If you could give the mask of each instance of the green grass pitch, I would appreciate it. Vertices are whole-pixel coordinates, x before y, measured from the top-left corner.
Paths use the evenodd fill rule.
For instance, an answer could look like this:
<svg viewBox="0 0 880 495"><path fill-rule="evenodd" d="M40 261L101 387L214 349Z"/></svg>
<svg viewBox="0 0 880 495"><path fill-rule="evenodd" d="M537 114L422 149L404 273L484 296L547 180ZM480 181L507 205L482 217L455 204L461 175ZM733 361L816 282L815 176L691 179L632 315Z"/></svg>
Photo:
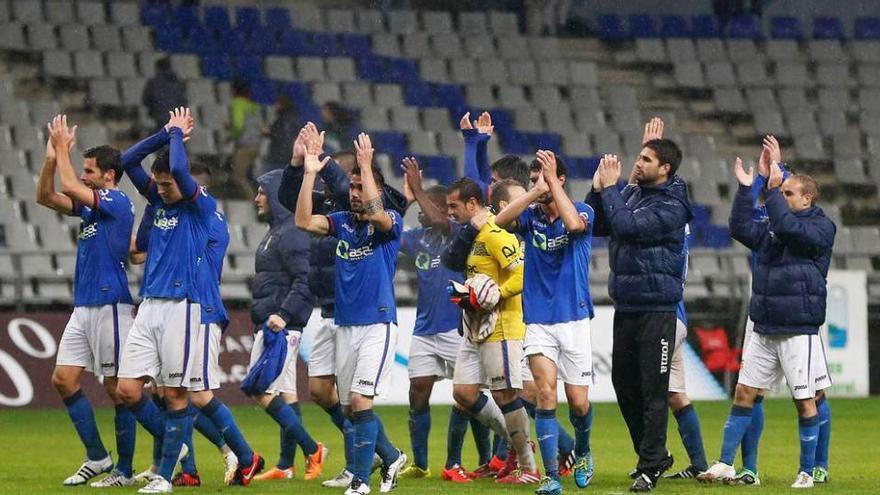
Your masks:
<svg viewBox="0 0 880 495"><path fill-rule="evenodd" d="M84 452L64 410L0 410L0 437L4 440L0 453L0 494L94 494L97 490L88 487L64 488L60 483L77 468ZM833 419L830 484L813 488L814 492L857 494L878 494L877 478L880 473L880 398L861 400L831 399ZM759 460L762 487L705 486L693 481L660 482L657 493L694 493L709 489L716 493L758 490L763 494L789 493L798 465L797 423L793 403L782 400L768 400L765 407L766 419ZM593 483L584 493L607 494L626 493L629 485L626 474L636 462L625 426L615 404L595 404L596 412L592 436L596 473ZM302 482L303 458L301 451L296 456L297 480L253 483L250 487L227 487L222 484L221 458L213 446L196 433L197 460L203 483L202 488L176 488L175 493L256 493L341 494L342 490L324 488L317 482ZM434 406L429 455L432 478L421 480L401 480L395 494L533 493L534 486L500 488L489 479L461 486L438 479L444 458L448 406ZM256 407L236 407L234 413L251 445L265 456L270 466L278 454L278 431L268 416ZM342 439L324 412L311 404L303 408L306 426L316 440L325 442L331 451L323 478L337 474L342 465ZM729 407L725 402L696 403L710 464L718 455L722 429ZM410 452L406 407L378 407L377 411L384 423L389 436L398 447ZM675 469L687 466L687 458L678 436L674 419L670 416L668 444L676 459ZM99 409L97 415L105 445L112 450L114 441L112 409ZM149 462L151 440L143 429L139 429L135 470L143 470ZM473 470L476 460L471 434L465 440L464 464ZM565 478L563 491L570 494L578 492L571 478ZM136 493L134 488L104 489L111 493ZM568 418L564 405L558 411L560 418ZM378 494L378 483L374 475L373 489Z"/></svg>

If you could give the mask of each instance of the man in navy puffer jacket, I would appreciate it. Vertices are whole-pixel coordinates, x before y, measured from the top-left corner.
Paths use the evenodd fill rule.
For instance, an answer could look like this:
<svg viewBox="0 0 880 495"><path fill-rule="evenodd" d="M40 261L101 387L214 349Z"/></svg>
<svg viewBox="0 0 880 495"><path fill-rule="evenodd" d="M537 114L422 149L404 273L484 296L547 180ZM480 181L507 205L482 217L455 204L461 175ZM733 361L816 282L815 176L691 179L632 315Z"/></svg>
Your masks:
<svg viewBox="0 0 880 495"><path fill-rule="evenodd" d="M586 200L596 211L594 235L609 236L610 265L609 290L615 309L613 334L612 379L620 408L629 429L634 449L639 457L635 479L630 491L653 491L662 472L672 465L666 447L667 415L666 409L671 357L674 350L677 304L683 297L685 226L693 218L685 182L675 174L681 161L681 151L675 143L667 139L651 139L646 142L635 163L628 184L622 191L617 188L622 168L616 156L605 154L593 180L593 188Z"/></svg>
<svg viewBox="0 0 880 495"><path fill-rule="evenodd" d="M817 335L826 313L826 285L836 227L815 204L819 188L811 176L795 174L784 180L781 168L774 162L768 169L761 163L761 175L768 177L764 196L769 223L753 222L751 190L753 171L745 172L738 158L734 169L739 183L730 218L731 236L757 254L754 268L749 315L755 328L745 350L734 402L725 428L720 461L698 477L705 482L732 478L734 454L751 422L756 397L760 389L768 389L783 375L788 383L799 414L800 454L799 472L792 488L812 488L816 449L820 430L815 397L816 391L811 362L813 347L822 344Z"/></svg>

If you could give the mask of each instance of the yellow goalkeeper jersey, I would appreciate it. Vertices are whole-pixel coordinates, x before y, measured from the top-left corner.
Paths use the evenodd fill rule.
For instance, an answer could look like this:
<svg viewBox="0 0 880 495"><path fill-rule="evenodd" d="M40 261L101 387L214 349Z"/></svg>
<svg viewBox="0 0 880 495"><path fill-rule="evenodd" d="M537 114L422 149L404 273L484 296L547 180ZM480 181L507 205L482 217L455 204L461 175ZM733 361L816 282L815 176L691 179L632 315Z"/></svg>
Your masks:
<svg viewBox="0 0 880 495"><path fill-rule="evenodd" d="M521 294L523 287L523 257L520 242L515 235L500 228L494 223L495 215L489 215L488 221L480 230L472 246L467 259L466 277L470 278L479 273L489 276L498 284L501 295L498 319L493 333L488 337L487 342L496 342L504 340L523 340L525 333L525 325L523 319Z"/></svg>

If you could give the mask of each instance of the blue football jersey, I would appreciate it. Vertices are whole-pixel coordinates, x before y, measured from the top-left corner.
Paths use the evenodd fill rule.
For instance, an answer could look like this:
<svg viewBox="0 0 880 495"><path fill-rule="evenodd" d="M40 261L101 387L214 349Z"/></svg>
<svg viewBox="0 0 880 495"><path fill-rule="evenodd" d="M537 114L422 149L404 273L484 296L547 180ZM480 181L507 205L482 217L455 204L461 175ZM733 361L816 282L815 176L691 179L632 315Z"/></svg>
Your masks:
<svg viewBox="0 0 880 495"><path fill-rule="evenodd" d="M337 238L335 265L335 311L334 316L336 324L342 326L367 325L397 321L395 297L393 282L402 231L402 220L399 214L392 210L385 210L392 217L393 225L389 232L379 232L370 222L358 221L353 212L336 212L327 216L330 226L329 234Z"/></svg>
<svg viewBox="0 0 880 495"><path fill-rule="evenodd" d="M125 262L128 256L134 217L133 205L125 193L117 189L93 190L95 207L91 208L74 201L73 214L81 218L78 235L76 269L74 281L74 306L94 306L118 303L132 304L125 269Z"/></svg>
<svg viewBox="0 0 880 495"><path fill-rule="evenodd" d="M225 327L229 320L220 293L220 283L222 274L223 262L229 243L229 232L225 217L220 211L214 211L209 226L208 240L204 255L200 260L199 267L199 283L201 287L201 320L202 324L211 323L217 323Z"/></svg>
<svg viewBox="0 0 880 495"><path fill-rule="evenodd" d="M408 230L403 233L401 241L401 251L414 261L418 280L417 317L412 335L431 335L457 329L460 323L461 315L459 307L449 301L446 289L450 280L462 283L464 278L462 273L450 270L441 263L440 257L461 227L452 221L451 230L447 235L435 228L417 228Z"/></svg>
<svg viewBox="0 0 880 495"><path fill-rule="evenodd" d="M151 185L147 198L155 207L153 225L150 230L145 271L145 280L141 290L141 297L177 299L186 298L194 302L201 302L199 282L199 259L204 255L208 240L211 220L216 210L216 201L204 187L199 188L194 196L169 205L164 203L156 192L155 185Z"/></svg>
<svg viewBox="0 0 880 495"><path fill-rule="evenodd" d="M553 324L592 318L594 313L589 287L589 272L592 231L595 213L591 206L576 201L574 205L579 215L584 218L588 228L582 233L570 234L559 217L551 223L538 205L532 205L520 215L518 232L525 242L525 259L523 293L523 314L525 323Z"/></svg>

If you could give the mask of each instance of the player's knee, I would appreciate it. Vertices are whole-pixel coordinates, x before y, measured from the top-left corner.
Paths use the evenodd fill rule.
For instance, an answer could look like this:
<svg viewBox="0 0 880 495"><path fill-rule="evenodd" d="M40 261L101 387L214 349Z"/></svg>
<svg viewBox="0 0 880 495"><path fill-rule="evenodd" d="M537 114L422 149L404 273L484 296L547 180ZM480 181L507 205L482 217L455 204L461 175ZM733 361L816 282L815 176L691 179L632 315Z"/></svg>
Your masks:
<svg viewBox="0 0 880 495"><path fill-rule="evenodd" d="M476 395L472 389L467 387L453 386L453 398L457 404L459 404L463 409L468 410L473 406L477 399Z"/></svg>
<svg viewBox="0 0 880 495"><path fill-rule="evenodd" d="M537 382L537 401L539 406L544 409L549 409L556 406L557 398L557 392L555 383L549 383Z"/></svg>
<svg viewBox="0 0 880 495"><path fill-rule="evenodd" d="M103 386L107 394L114 403L115 404L119 404L121 401L118 394L117 390L118 386L118 380L114 377L105 377L104 379Z"/></svg>
<svg viewBox="0 0 880 495"><path fill-rule="evenodd" d="M193 392L191 395L191 400L193 404L200 409L206 406L213 398L213 393L210 391L203 391L199 392Z"/></svg>
<svg viewBox="0 0 880 495"><path fill-rule="evenodd" d="M799 417L804 418L809 418L817 415L816 403L814 398L808 398L810 399L794 400L798 413Z"/></svg>
<svg viewBox="0 0 880 495"><path fill-rule="evenodd" d="M140 384L131 380L119 380L116 389L116 397L127 405L132 405L139 402L142 391Z"/></svg>
<svg viewBox="0 0 880 495"><path fill-rule="evenodd" d="M735 391L734 402L737 406L751 407L753 406L757 393L757 389L740 384L737 384Z"/></svg>
<svg viewBox="0 0 880 495"><path fill-rule="evenodd" d="M328 381L323 379L309 379L309 393L311 400L320 406L325 408L333 405L332 400L332 382L330 382L328 386Z"/></svg>
<svg viewBox="0 0 880 495"><path fill-rule="evenodd" d="M354 412L360 411L367 410L371 409L373 405L373 396L366 396L356 393L352 393L351 398L351 410Z"/></svg>
<svg viewBox="0 0 880 495"><path fill-rule="evenodd" d="M496 403L500 406L508 404L513 401L518 397L518 391L514 389L505 389L501 390L492 390L492 396Z"/></svg>
<svg viewBox="0 0 880 495"><path fill-rule="evenodd" d="M77 391L79 387L76 379L68 374L56 369L53 373L52 378L52 383L54 387L62 397L68 397Z"/></svg>
<svg viewBox="0 0 880 495"><path fill-rule="evenodd" d="M673 412L677 412L686 407L690 404L687 394L679 392L670 392L668 395L668 404L670 408Z"/></svg>

